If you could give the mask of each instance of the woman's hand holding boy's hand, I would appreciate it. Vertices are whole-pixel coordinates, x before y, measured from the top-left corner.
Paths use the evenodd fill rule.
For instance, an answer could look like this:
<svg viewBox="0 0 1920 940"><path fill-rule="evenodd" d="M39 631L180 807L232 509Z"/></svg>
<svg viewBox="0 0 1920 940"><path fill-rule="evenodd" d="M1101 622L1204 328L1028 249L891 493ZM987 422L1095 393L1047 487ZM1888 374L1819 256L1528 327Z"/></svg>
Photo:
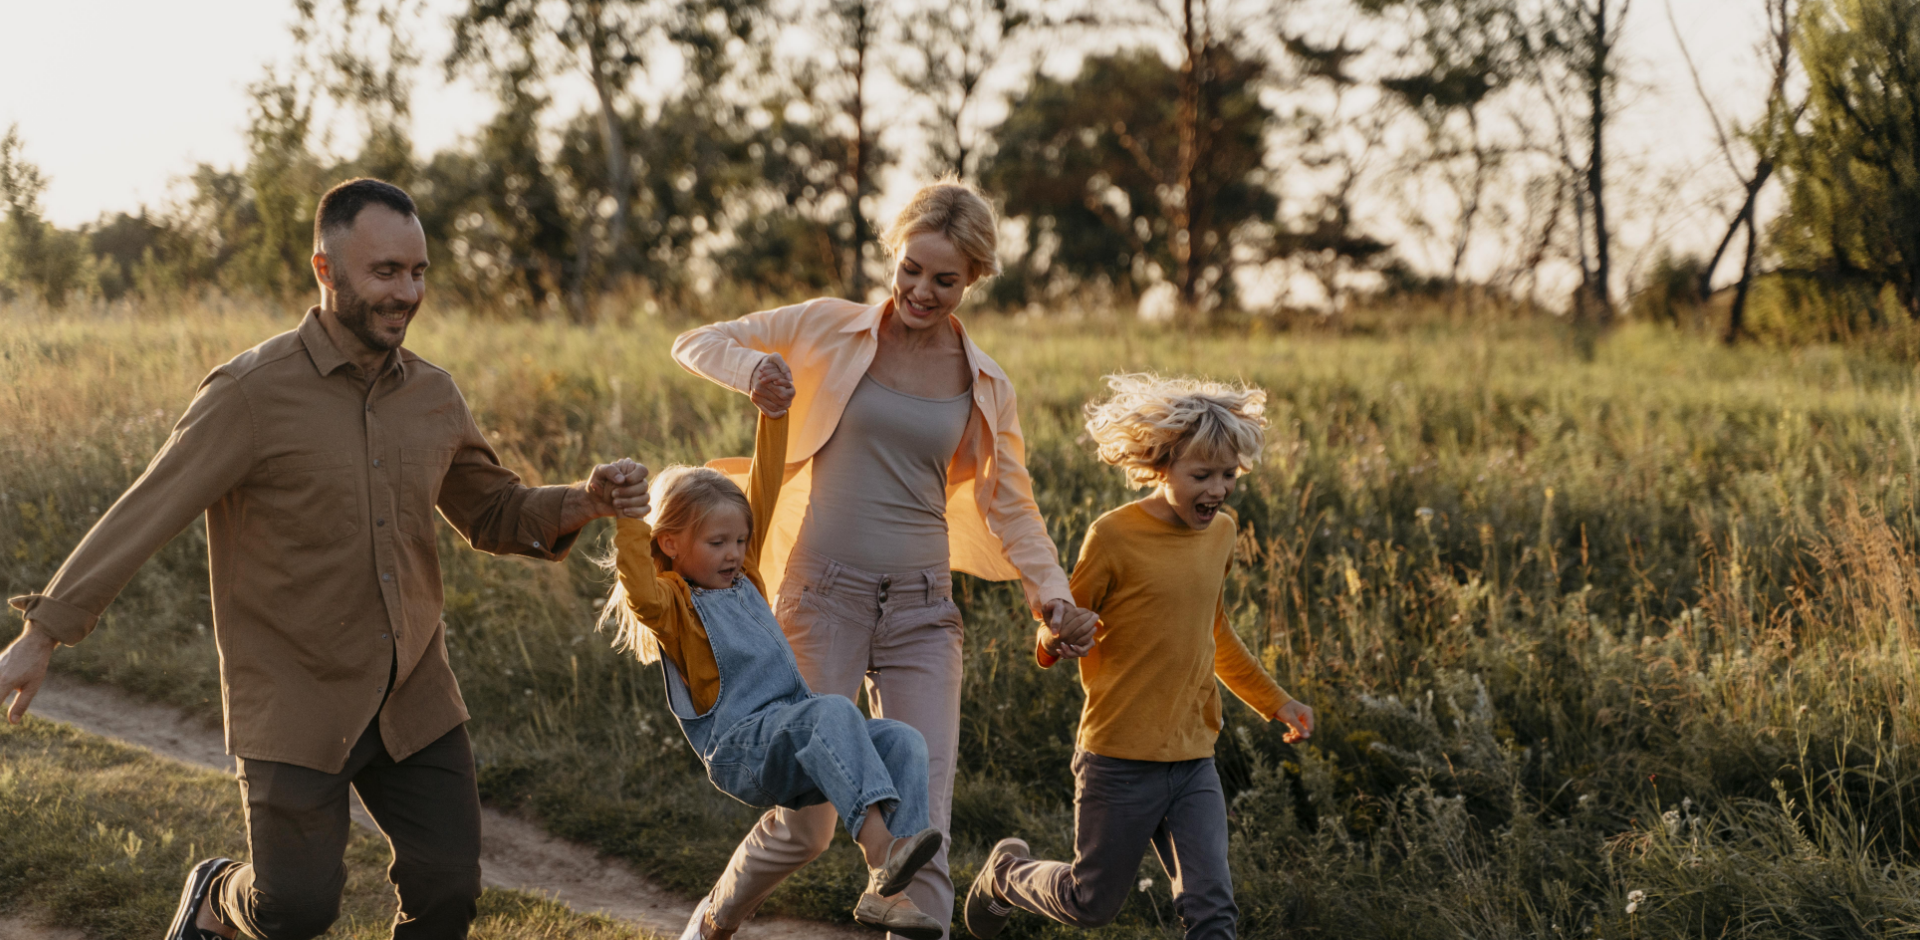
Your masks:
<svg viewBox="0 0 1920 940"><path fill-rule="evenodd" d="M785 415L792 404L795 394L791 370L778 353L773 353L766 356L755 369L749 385L749 395L756 407L769 418L779 418Z"/></svg>
<svg viewBox="0 0 1920 940"><path fill-rule="evenodd" d="M1082 658L1092 647L1099 622L1096 612L1079 607L1066 599L1055 598L1042 605L1041 612L1044 619L1042 645L1052 657L1066 659Z"/></svg>
<svg viewBox="0 0 1920 940"><path fill-rule="evenodd" d="M1314 721L1313 709L1298 700L1291 700L1274 714L1273 718L1289 726L1289 730L1282 739L1289 743L1297 743L1311 737Z"/></svg>

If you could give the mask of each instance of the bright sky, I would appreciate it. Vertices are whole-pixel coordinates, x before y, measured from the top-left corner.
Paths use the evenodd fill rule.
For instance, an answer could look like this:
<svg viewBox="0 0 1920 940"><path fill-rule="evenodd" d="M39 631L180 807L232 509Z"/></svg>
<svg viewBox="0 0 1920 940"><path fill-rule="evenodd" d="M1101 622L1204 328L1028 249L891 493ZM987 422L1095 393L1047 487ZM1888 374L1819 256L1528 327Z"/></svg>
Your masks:
<svg viewBox="0 0 1920 940"><path fill-rule="evenodd" d="M171 182L201 161L229 167L244 161L245 89L267 63L288 58L291 4L260 0L195 0L187 16L182 5L140 0L0 0L0 127L18 123L28 157L52 180L43 201L49 219L66 227L94 220L103 212L164 202ZM1749 116L1758 109L1766 79L1754 48L1765 27L1760 0L1634 0L1625 51L1636 83L1616 131L1621 157L1646 165L1650 182L1701 167L1720 173L1713 135L1675 47L1665 4L1671 6L1723 116ZM443 147L482 123L491 111L485 97L462 85L446 87L433 67L423 68L415 100L415 142L422 154ZM444 50L444 30L437 25L421 37L427 63L436 63ZM1684 243L1698 242L1715 226L1704 217L1671 235ZM461 0L430 0L431 16L440 22ZM1705 177L1695 173L1689 191L1712 189Z"/></svg>

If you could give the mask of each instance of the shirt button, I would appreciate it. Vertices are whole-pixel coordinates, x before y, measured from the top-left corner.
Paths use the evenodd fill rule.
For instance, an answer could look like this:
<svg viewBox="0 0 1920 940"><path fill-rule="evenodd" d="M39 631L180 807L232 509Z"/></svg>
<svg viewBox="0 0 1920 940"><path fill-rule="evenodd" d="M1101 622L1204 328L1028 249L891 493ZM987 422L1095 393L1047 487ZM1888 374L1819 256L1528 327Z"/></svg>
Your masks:
<svg viewBox="0 0 1920 940"><path fill-rule="evenodd" d="M382 460L376 457L373 461L373 466L377 468L382 466Z"/></svg>
<svg viewBox="0 0 1920 940"><path fill-rule="evenodd" d="M538 549L543 547L541 542L538 540L536 540L531 543L534 548Z"/></svg>
<svg viewBox="0 0 1920 940"><path fill-rule="evenodd" d="M391 573L382 573L381 577L383 581L391 581Z"/></svg>
<svg viewBox="0 0 1920 940"><path fill-rule="evenodd" d="M388 639L388 634L384 633L382 633L381 635L380 633L380 638L384 639Z"/></svg>
<svg viewBox="0 0 1920 940"><path fill-rule="evenodd" d="M376 526L384 526L385 520L382 518L376 520Z"/></svg>

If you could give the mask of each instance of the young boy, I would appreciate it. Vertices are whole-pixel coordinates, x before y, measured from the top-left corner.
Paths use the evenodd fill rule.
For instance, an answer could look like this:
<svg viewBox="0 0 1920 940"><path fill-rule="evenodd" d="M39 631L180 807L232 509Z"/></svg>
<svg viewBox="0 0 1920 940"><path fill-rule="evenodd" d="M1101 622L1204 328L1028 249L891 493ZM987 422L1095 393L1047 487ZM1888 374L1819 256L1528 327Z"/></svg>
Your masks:
<svg viewBox="0 0 1920 940"><path fill-rule="evenodd" d="M1176 911L1189 938L1232 938L1237 918L1227 860L1228 832L1225 802L1212 757L1222 712L1215 675L1256 712L1291 726L1285 740L1302 741L1313 731L1312 709L1290 697L1263 671L1226 622L1222 587L1236 542L1236 520L1223 502L1263 448L1264 392L1222 384L1137 374L1108 377L1114 396L1088 407L1088 428L1103 461L1123 469L1133 487L1153 487L1151 495L1105 514L1092 525L1070 580L1075 603L1101 615L1093 636L1060 636L1041 626L1035 655L1043 669L1063 658L1077 658L1086 695L1072 767L1076 778L1074 861L1070 864L1032 859L1027 842L1013 837L997 843L967 895L964 918L971 934L984 940L1001 932L1015 907L1081 928L1109 924L1125 901L1149 842L1173 882Z"/></svg>

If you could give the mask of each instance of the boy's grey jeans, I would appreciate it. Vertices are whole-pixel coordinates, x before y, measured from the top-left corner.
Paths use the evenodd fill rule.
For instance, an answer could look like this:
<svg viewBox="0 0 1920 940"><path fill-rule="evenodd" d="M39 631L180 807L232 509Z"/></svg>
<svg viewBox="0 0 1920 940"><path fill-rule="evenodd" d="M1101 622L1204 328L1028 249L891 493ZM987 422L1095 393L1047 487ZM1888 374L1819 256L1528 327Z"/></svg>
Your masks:
<svg viewBox="0 0 1920 940"><path fill-rule="evenodd" d="M1171 763L1110 758L1082 750L1075 753L1075 857L1072 863L999 857L990 875L993 892L1017 907L1078 928L1098 927L1112 922L1132 889L1147 846L1151 845L1172 883L1175 909L1190 940L1234 938L1238 914L1228 864L1228 830L1223 792L1212 757Z"/></svg>

